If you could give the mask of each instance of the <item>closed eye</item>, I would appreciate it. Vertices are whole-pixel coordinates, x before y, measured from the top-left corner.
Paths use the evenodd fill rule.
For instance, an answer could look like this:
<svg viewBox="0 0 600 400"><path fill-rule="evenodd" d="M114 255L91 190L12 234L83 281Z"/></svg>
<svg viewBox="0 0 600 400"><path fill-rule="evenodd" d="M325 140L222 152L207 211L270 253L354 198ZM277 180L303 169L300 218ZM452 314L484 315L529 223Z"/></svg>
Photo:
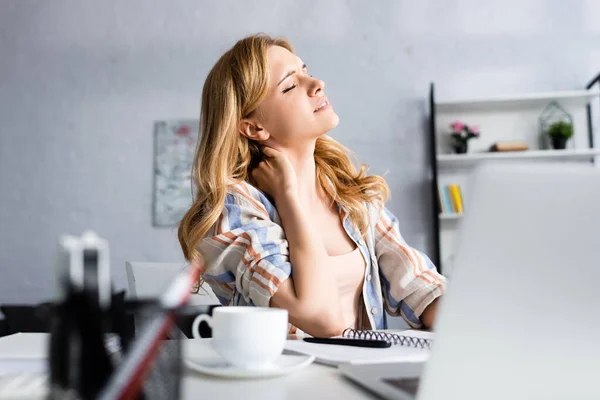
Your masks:
<svg viewBox="0 0 600 400"><path fill-rule="evenodd" d="M292 90L298 86L295 84L291 86L285 89L284 89L282 93L286 93Z"/></svg>
<svg viewBox="0 0 600 400"><path fill-rule="evenodd" d="M277 83L277 87L278 86L289 77L297 72L295 70L291 70ZM291 90L298 86L295 83L294 85L289 87L282 91L282 93L286 93ZM302 72L306 75L308 74L306 64L303 64L301 68Z"/></svg>

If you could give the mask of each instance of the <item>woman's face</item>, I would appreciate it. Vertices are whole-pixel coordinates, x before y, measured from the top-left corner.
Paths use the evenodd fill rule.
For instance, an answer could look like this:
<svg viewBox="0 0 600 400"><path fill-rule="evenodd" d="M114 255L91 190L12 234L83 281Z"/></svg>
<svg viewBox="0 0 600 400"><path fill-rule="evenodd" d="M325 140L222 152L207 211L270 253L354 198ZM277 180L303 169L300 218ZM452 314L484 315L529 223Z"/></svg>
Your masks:
<svg viewBox="0 0 600 400"><path fill-rule="evenodd" d="M308 75L306 67L300 58L283 47L273 46L267 51L270 77L267 96L258 109L256 114L262 128L269 137L265 143L274 147L292 148L309 140L314 140L337 126L339 118L328 101L323 90L324 82Z"/></svg>

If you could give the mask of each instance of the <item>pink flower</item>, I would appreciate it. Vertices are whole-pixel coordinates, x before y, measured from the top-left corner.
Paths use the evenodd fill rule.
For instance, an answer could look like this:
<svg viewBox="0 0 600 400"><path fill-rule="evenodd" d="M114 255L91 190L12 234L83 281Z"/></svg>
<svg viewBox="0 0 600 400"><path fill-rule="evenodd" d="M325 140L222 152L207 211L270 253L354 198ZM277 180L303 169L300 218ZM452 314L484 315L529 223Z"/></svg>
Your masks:
<svg viewBox="0 0 600 400"><path fill-rule="evenodd" d="M450 124L450 125L453 130L453 131L458 132L462 131L464 129L465 125L464 123L459 121L456 121Z"/></svg>
<svg viewBox="0 0 600 400"><path fill-rule="evenodd" d="M480 133L480 129L479 126L473 125L475 126L470 126L469 128L472 134L477 135L481 134Z"/></svg>

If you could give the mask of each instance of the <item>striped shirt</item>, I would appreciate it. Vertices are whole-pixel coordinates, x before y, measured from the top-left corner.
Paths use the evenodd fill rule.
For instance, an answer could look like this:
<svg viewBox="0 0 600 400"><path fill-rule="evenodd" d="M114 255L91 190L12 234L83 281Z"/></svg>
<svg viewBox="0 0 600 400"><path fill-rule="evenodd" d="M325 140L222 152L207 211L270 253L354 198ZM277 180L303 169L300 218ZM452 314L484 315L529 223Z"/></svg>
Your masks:
<svg viewBox="0 0 600 400"><path fill-rule="evenodd" d="M206 267L203 277L223 305L238 306L259 306L268 307L271 298L283 281L290 277L292 269L290 262L288 245L280 218L275 207L260 190L244 181L230 186L228 191L223 209L218 219L199 244L198 249L204 258ZM345 231L358 247L366 263L365 277L362 289L362 300L359 324L363 329L387 329L386 313L395 316L401 316L413 328L423 327L420 316L426 307L445 291L446 281L426 255L408 245L401 236L397 218L385 207L369 207L371 221L364 239L351 222L346 211L339 205L340 215ZM296 332L296 327L290 327L290 333Z"/></svg>

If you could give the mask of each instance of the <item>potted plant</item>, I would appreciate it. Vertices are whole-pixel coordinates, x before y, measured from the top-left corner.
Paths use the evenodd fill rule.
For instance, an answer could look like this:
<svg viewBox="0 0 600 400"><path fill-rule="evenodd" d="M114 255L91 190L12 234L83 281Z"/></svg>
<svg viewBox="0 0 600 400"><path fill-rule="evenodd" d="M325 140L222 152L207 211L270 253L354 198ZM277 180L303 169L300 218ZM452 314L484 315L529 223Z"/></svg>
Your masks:
<svg viewBox="0 0 600 400"><path fill-rule="evenodd" d="M551 140L552 146L555 149L565 149L567 141L573 136L573 124L568 122L563 121L559 121L550 125L548 129L547 133Z"/></svg>
<svg viewBox="0 0 600 400"><path fill-rule="evenodd" d="M479 126L472 125L470 126L460 121L456 121L450 124L452 131L450 135L452 139L452 144L455 152L459 154L467 153L468 149L468 141L473 138L479 138L480 134Z"/></svg>

